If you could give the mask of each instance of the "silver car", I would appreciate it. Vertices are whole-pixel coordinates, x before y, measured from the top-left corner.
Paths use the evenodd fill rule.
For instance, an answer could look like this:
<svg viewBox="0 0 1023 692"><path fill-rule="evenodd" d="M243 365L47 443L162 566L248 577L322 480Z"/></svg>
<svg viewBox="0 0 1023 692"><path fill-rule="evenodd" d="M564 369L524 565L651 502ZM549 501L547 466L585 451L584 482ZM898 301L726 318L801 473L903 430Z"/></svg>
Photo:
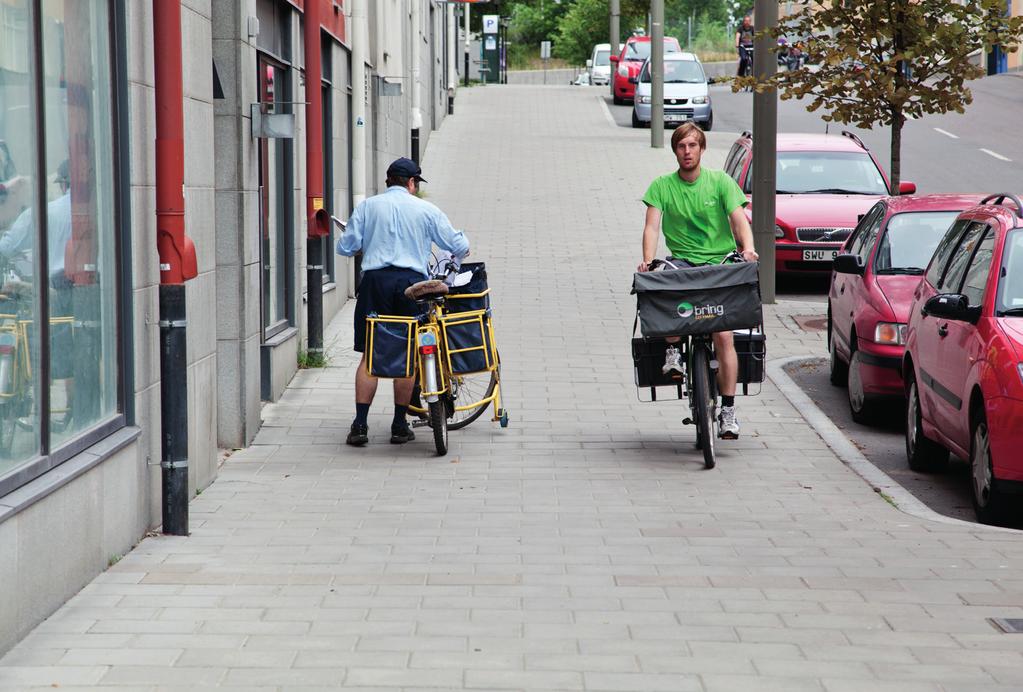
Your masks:
<svg viewBox="0 0 1023 692"><path fill-rule="evenodd" d="M713 114L708 79L698 58L692 52L664 53L664 124L675 126L692 119L706 131L712 130ZM632 119L632 125L637 128L649 126L651 121L651 84L650 63L649 58L644 64L637 79Z"/></svg>

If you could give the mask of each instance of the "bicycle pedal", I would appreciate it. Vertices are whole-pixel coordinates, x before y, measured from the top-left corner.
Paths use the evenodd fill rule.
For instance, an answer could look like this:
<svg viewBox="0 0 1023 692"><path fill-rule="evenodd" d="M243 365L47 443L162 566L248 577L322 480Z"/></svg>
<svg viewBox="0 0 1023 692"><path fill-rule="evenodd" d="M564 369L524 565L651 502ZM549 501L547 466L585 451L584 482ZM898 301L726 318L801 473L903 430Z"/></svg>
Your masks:
<svg viewBox="0 0 1023 692"><path fill-rule="evenodd" d="M416 419L411 422L410 427L414 428L429 427L429 421L425 419Z"/></svg>
<svg viewBox="0 0 1023 692"><path fill-rule="evenodd" d="M683 424L686 425L690 425L694 424L694 422L690 417L689 419L688 417L683 419Z"/></svg>

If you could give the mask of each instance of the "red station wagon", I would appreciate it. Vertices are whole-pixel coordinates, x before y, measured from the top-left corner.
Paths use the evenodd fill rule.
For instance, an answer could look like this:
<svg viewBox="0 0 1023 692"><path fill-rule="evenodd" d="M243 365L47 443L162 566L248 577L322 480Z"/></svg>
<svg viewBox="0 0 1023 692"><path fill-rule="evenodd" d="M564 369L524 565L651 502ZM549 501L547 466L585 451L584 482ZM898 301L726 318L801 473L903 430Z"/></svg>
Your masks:
<svg viewBox="0 0 1023 692"><path fill-rule="evenodd" d="M776 227L776 272L781 273L812 272L831 272L833 260L857 223L859 217L881 198L888 195L889 179L881 165L858 137L848 131L838 135L807 133L777 134ZM733 145L726 159L724 170L733 177L755 205L752 195L752 135L745 131ZM913 183L902 182L899 195L912 194L917 190Z"/></svg>
<svg viewBox="0 0 1023 692"><path fill-rule="evenodd" d="M868 211L835 259L828 301L828 340L831 382L837 386L847 385L850 410L855 421L863 423L871 422L872 399L884 396L903 397L904 391L901 370L905 335L913 294L937 245L960 212L979 203L981 195L936 195L885 197Z"/></svg>
<svg viewBox="0 0 1023 692"><path fill-rule="evenodd" d="M651 38L646 36L634 36L628 38L619 55L609 56L612 64L611 85L611 92L615 106L633 102L635 92L635 86L644 62L651 54ZM667 36L663 39L665 53L682 51L677 38Z"/></svg>
<svg viewBox="0 0 1023 692"><path fill-rule="evenodd" d="M1011 507L1007 496L1023 490L1023 205L1016 196L995 194L959 215L938 246L924 276L915 292L909 316L903 371L907 395L906 452L911 469L928 470L943 467L951 453L970 461L973 503L979 521L987 523L1000 522Z"/></svg>

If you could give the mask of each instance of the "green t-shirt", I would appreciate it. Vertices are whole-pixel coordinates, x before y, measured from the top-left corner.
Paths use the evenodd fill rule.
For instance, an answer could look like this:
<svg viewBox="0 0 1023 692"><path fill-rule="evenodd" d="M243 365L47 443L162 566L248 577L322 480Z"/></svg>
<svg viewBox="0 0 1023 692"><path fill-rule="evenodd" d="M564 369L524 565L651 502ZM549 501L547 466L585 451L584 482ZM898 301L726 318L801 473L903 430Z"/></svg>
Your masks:
<svg viewBox="0 0 1023 692"><path fill-rule="evenodd" d="M727 254L737 248L728 217L734 210L747 203L746 197L735 181L723 171L704 168L695 182L691 183L682 180L676 171L656 178L650 185L643 198L643 203L662 211L662 229L668 249L674 257L683 258L695 264L720 263Z"/></svg>

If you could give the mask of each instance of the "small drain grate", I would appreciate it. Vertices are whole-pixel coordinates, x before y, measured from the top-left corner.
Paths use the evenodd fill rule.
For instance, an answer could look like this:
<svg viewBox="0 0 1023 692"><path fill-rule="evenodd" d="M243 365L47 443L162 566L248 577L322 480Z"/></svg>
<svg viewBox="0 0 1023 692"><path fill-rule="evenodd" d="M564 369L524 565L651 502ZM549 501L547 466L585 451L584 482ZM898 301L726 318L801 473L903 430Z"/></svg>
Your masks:
<svg viewBox="0 0 1023 692"><path fill-rule="evenodd" d="M988 618L988 621L992 623L995 627L1005 633L1019 633L1023 634L1023 619L1019 618Z"/></svg>
<svg viewBox="0 0 1023 692"><path fill-rule="evenodd" d="M826 316L814 315L794 315L792 318L800 329L807 332L824 331L827 329L827 320Z"/></svg>

